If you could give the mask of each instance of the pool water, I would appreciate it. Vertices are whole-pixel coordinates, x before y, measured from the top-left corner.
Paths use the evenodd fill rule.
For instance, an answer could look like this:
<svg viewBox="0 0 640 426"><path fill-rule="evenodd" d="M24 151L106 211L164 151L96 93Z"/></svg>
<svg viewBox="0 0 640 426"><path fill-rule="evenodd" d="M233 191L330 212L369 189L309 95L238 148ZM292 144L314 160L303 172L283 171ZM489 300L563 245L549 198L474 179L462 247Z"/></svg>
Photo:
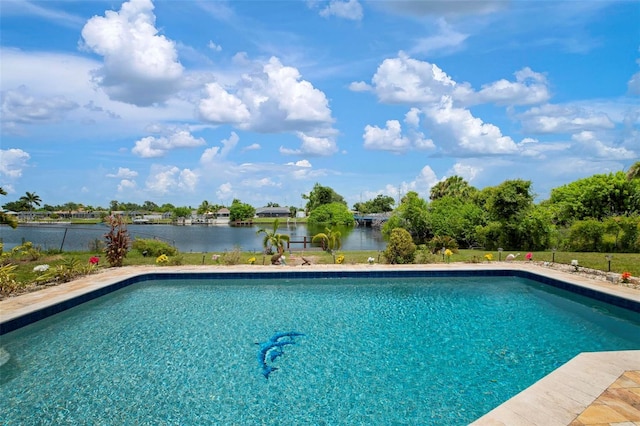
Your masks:
<svg viewBox="0 0 640 426"><path fill-rule="evenodd" d="M0 369L0 418L4 425L45 424L109 424L170 425L205 424L352 425L357 424L466 425L582 352L640 349L640 315L521 278L499 277L495 278L448 278L338 279L162 280L141 282L2 336L1 345L11 358ZM270 365L278 367L265 378L259 360L260 345L278 332L303 332Z"/></svg>

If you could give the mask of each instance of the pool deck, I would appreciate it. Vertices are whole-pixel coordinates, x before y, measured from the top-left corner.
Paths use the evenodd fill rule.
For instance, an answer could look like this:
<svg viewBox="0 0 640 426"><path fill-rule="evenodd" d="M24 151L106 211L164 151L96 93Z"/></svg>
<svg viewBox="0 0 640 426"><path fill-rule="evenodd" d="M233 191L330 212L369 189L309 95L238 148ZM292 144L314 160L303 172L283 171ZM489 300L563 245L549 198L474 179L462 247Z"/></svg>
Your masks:
<svg viewBox="0 0 640 426"><path fill-rule="evenodd" d="M500 425L521 426L578 426L595 425L640 426L640 350L588 353L580 354L553 372L472 423L475 426ZM464 264L460 263L416 265L345 265L269 266L257 265L216 266L141 266L103 269L99 273L83 277L77 280L0 301L0 322L4 322L137 275L160 272L244 272L267 273L290 271L343 271L428 270L439 271L474 270L526 270L533 273L635 301L640 303L640 290L615 284L601 279L592 279L579 274L574 274L524 262L486 264Z"/></svg>

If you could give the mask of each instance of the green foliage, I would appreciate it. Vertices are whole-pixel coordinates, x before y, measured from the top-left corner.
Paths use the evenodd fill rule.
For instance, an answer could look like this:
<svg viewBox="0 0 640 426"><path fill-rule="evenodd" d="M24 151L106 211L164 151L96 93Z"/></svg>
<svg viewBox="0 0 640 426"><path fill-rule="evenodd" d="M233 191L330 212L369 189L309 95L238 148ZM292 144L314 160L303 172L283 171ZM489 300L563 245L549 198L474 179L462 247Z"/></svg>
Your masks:
<svg viewBox="0 0 640 426"><path fill-rule="evenodd" d="M354 210L360 213L366 214L377 213L384 213L392 211L395 201L393 197L383 195L379 194L372 200L367 201L363 203L361 202L354 204L353 209Z"/></svg>
<svg viewBox="0 0 640 426"><path fill-rule="evenodd" d="M177 255L178 251L175 247L172 246L168 243L160 240L152 239L142 239L136 238L133 242L131 248L137 251L144 256L150 256L157 257L163 254L169 256L173 256Z"/></svg>
<svg viewBox="0 0 640 426"><path fill-rule="evenodd" d="M192 211L192 209L188 207L176 207L175 209L174 207L172 214L172 218L175 220L179 218L187 218L191 217Z"/></svg>
<svg viewBox="0 0 640 426"><path fill-rule="evenodd" d="M332 202L332 203L320 205L311 211L307 222L311 225L326 224L352 226L355 221L352 213L350 212L345 204L338 202Z"/></svg>
<svg viewBox="0 0 640 426"><path fill-rule="evenodd" d="M121 216L111 216L107 218L110 229L109 233L105 234L106 244L105 252L107 261L111 267L121 267L129 249L130 243L130 239L129 234L126 228L126 224Z"/></svg>
<svg viewBox="0 0 640 426"><path fill-rule="evenodd" d="M341 247L341 235L340 231L335 231L329 228L325 228L325 233L318 233L312 237L312 242L320 242L323 250L330 252L334 250L339 250Z"/></svg>
<svg viewBox="0 0 640 426"><path fill-rule="evenodd" d="M478 191L475 187L469 185L462 177L454 175L443 181L439 182L431 188L430 195L430 199L433 201L446 197L465 199L469 199L475 195Z"/></svg>
<svg viewBox="0 0 640 426"><path fill-rule="evenodd" d="M581 220L590 218L600 220L613 216L631 215L640 213L640 179L628 179L626 174L620 171L616 173L600 174L578 180L563 186L552 189L550 198L546 203L550 205L555 213L555 222L564 225L568 225L577 220Z"/></svg>
<svg viewBox="0 0 640 426"><path fill-rule="evenodd" d="M47 283L51 282L56 283L61 283L71 281L71 280L80 276L88 274L94 271L95 267L91 263L84 264L76 257L70 257L63 260L63 262L49 269L37 278L37 281Z"/></svg>
<svg viewBox="0 0 640 426"><path fill-rule="evenodd" d="M346 208L347 204L343 197L335 192L332 188L323 186L318 183L316 183L309 194L303 194L301 198L308 200L306 206L306 211L310 213L319 207L325 205L335 203L343 204Z"/></svg>
<svg viewBox="0 0 640 426"><path fill-rule="evenodd" d="M569 245L569 249L575 251L599 251L604 240L605 228L603 223L594 219L587 219L589 220L577 221L570 227Z"/></svg>
<svg viewBox="0 0 640 426"><path fill-rule="evenodd" d="M465 246L470 247L478 245L478 239L475 231L476 227L486 224L486 214L480 207L471 201L460 198L456 198L449 196L445 196L435 200L429 204L429 221L434 235L449 235L457 241L464 242Z"/></svg>
<svg viewBox="0 0 640 426"><path fill-rule="evenodd" d="M445 235L446 236L436 236L431 239L428 246L434 254L435 253L444 250L448 249L454 252L458 252L458 245L457 241L453 238Z"/></svg>
<svg viewBox="0 0 640 426"><path fill-rule="evenodd" d="M17 268L17 265L11 264L8 264L0 266L0 295L5 296L9 295L14 292L21 287L22 284L18 281L16 279L15 269Z"/></svg>
<svg viewBox="0 0 640 426"><path fill-rule="evenodd" d="M388 244L384 252L384 255L388 262L392 264L411 264L414 260L416 252L416 246L413 241L410 233L406 230L402 228L396 228L391 233Z"/></svg>
<svg viewBox="0 0 640 426"><path fill-rule="evenodd" d="M230 214L230 222L239 221L245 221L254 217L256 212L255 208L248 204L244 203L237 199L234 199L230 207L229 206Z"/></svg>
<svg viewBox="0 0 640 426"><path fill-rule="evenodd" d="M259 229L256 233L257 235L264 234L263 242L264 254L273 254L273 248L275 247L278 253L281 254L284 252L284 246L285 242L291 241L289 235L283 234L278 233L279 219L275 219L273 223L273 229L270 231L266 229Z"/></svg>
<svg viewBox="0 0 640 426"><path fill-rule="evenodd" d="M402 228L409 232L415 243L424 243L430 239L433 235L429 221L428 205L424 199L420 198L418 193L414 191L409 191L402 199L400 204L391 217L382 227L382 232L385 237L390 237L394 229L398 228Z"/></svg>

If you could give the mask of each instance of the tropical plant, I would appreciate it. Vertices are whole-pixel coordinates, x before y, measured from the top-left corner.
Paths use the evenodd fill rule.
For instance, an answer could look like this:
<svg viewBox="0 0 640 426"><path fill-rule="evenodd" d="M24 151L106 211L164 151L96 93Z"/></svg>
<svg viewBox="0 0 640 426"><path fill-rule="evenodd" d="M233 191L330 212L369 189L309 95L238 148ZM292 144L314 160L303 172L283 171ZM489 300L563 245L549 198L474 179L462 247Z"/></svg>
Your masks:
<svg viewBox="0 0 640 426"><path fill-rule="evenodd" d="M318 183L316 183L308 195L303 193L302 198L308 200L305 207L307 212L310 213L317 208L323 205L334 203L338 203L343 204L346 208L347 204L343 197L335 192L332 188L323 186Z"/></svg>
<svg viewBox="0 0 640 426"><path fill-rule="evenodd" d="M633 165L632 164L626 174L627 179L629 180L636 179L640 179L640 161L636 161Z"/></svg>
<svg viewBox="0 0 640 426"><path fill-rule="evenodd" d="M433 201L447 196L455 198L467 199L469 198L478 191L475 187L471 186L460 176L455 175L439 182L431 188L430 195L430 199Z"/></svg>
<svg viewBox="0 0 640 426"><path fill-rule="evenodd" d="M310 214L307 223L312 225L323 224L337 225L352 226L355 222L354 217L345 204L338 202L332 202L334 203L324 204L315 208Z"/></svg>
<svg viewBox="0 0 640 426"><path fill-rule="evenodd" d="M21 284L16 280L16 275L14 271L17 267L17 265L11 264L4 265L0 266L0 295L5 296L10 294L14 292L19 288Z"/></svg>
<svg viewBox="0 0 640 426"><path fill-rule="evenodd" d="M383 253L388 262L392 264L412 264L415 258L416 247L409 232L402 228L396 228L392 230L387 247Z"/></svg>
<svg viewBox="0 0 640 426"><path fill-rule="evenodd" d="M110 227L109 233L105 234L106 244L105 250L107 261L111 267L121 267L128 252L130 244L130 239L129 234L122 216L110 216L107 220Z"/></svg>
<svg viewBox="0 0 640 426"><path fill-rule="evenodd" d="M34 193L26 192L26 194L20 198L20 201L22 201L28 209L30 214L31 217L33 214L34 205L36 206L40 206L42 201L40 197L36 194Z"/></svg>
<svg viewBox="0 0 640 426"><path fill-rule="evenodd" d="M273 254L274 247L279 254L284 253L284 243L290 241L289 235L283 234L278 233L279 219L275 219L273 223L273 228L271 231L263 228L259 229L256 233L257 235L264 234L263 242L264 252L267 254Z"/></svg>
<svg viewBox="0 0 640 426"><path fill-rule="evenodd" d="M327 227L324 233L318 233L312 237L312 242L319 242L324 250L330 252L337 250L341 248L341 235L340 231L335 230L335 231Z"/></svg>
<svg viewBox="0 0 640 426"><path fill-rule="evenodd" d="M11 226L10 227L15 229L18 225L17 219L15 217L8 214L3 211L0 211L0 224L3 224ZM7 192L3 189L5 188L0 187L0 195L7 195Z"/></svg>

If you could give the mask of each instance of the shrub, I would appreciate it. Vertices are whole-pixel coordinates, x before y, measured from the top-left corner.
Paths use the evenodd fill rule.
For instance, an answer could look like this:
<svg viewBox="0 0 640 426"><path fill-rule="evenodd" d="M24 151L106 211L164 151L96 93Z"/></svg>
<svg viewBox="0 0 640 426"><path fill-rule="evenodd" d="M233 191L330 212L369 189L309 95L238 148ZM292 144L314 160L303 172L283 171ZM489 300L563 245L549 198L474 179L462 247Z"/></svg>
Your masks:
<svg viewBox="0 0 640 426"><path fill-rule="evenodd" d="M415 257L416 247L409 232L402 228L396 228L391 231L389 242L384 252L384 255L388 262L392 264L408 264L413 263Z"/></svg>
<svg viewBox="0 0 640 426"><path fill-rule="evenodd" d="M167 256L173 256L177 255L178 251L177 249L166 242L154 239L141 239L135 238L132 244L132 249L136 250L144 256L157 257L163 254Z"/></svg>
<svg viewBox="0 0 640 426"><path fill-rule="evenodd" d="M41 275L36 280L44 283L55 282L56 284L70 281L77 277L91 273L95 270L95 266L91 263L85 264L75 257L71 257L66 259L60 264L54 267L48 269Z"/></svg>
<svg viewBox="0 0 640 426"><path fill-rule="evenodd" d="M7 264L0 267L0 295L4 296L8 295L12 293L20 287L20 283L16 279L16 275L14 271L18 265L11 264Z"/></svg>
<svg viewBox="0 0 640 426"><path fill-rule="evenodd" d="M223 253L220 257L221 262L226 265L236 265L240 263L241 256L242 254L239 248L235 247L233 250Z"/></svg>
<svg viewBox="0 0 640 426"><path fill-rule="evenodd" d="M106 220L110 226L110 232L105 235L106 243L105 251L108 263L113 267L121 267L129 249L130 239L125 223L121 216L111 216Z"/></svg>

